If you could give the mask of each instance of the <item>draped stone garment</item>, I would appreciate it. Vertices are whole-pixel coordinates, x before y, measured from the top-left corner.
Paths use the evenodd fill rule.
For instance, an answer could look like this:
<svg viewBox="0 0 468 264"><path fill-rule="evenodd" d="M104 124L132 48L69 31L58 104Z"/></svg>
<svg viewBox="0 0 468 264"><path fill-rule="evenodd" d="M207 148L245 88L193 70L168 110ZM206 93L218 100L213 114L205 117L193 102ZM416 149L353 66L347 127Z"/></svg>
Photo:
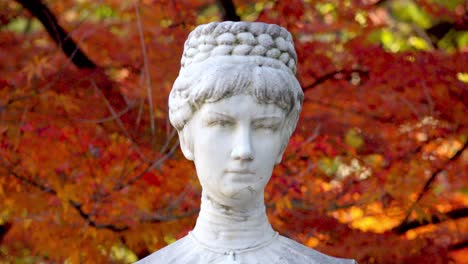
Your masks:
<svg viewBox="0 0 468 264"><path fill-rule="evenodd" d="M355 260L349 259L335 258L321 253L276 233L270 241L252 248L248 248L241 250L224 252L211 249L197 240L193 234L189 233L188 235L139 261L135 264L226 264L230 263L247 264L356 264Z"/></svg>

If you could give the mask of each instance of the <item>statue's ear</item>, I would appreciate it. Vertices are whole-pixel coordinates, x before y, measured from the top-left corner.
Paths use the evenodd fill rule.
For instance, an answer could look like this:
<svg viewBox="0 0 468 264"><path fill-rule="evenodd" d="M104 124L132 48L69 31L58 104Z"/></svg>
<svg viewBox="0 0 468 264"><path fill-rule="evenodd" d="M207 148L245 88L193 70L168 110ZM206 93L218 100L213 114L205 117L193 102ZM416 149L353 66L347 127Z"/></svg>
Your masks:
<svg viewBox="0 0 468 264"><path fill-rule="evenodd" d="M275 161L275 165L281 163L282 158L287 146L289 142L290 136L291 135L287 130L287 126L284 122L283 125L281 129L281 133L283 138L281 148L277 156Z"/></svg>
<svg viewBox="0 0 468 264"><path fill-rule="evenodd" d="M180 145L182 152L186 159L194 161L193 147L193 144L191 144L191 140L187 137L189 137L188 133L186 133L186 128L185 128L178 132L179 137Z"/></svg>
<svg viewBox="0 0 468 264"><path fill-rule="evenodd" d="M282 158L287 146L289 141L289 136L286 141L283 142L280 150L277 156L275 161L275 165L279 164L280 163L281 163Z"/></svg>
<svg viewBox="0 0 468 264"><path fill-rule="evenodd" d="M285 151L286 147L285 145L283 148L282 146L282 150L279 153L277 157L276 156L275 165L276 165L280 163L281 163L282 157Z"/></svg>

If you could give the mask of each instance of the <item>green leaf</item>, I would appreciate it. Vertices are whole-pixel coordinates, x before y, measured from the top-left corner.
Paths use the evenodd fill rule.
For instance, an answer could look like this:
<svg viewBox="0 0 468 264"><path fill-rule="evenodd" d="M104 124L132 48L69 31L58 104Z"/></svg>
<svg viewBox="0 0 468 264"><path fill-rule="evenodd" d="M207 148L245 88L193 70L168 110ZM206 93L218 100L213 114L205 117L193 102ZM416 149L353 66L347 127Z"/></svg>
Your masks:
<svg viewBox="0 0 468 264"><path fill-rule="evenodd" d="M394 17L401 21L413 23L422 28L426 29L432 26L431 16L415 4L409 1L395 1L392 7Z"/></svg>
<svg viewBox="0 0 468 264"><path fill-rule="evenodd" d="M355 129L350 129L345 136L345 141L348 145L357 149L361 147L364 143L364 139L360 136L359 132Z"/></svg>

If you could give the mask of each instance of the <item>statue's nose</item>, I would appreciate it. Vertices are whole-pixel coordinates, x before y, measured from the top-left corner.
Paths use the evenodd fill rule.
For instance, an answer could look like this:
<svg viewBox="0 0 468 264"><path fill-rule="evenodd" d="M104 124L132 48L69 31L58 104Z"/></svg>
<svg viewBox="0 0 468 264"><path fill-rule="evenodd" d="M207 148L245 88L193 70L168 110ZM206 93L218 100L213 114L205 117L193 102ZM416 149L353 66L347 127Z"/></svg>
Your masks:
<svg viewBox="0 0 468 264"><path fill-rule="evenodd" d="M233 142L233 148L231 154L231 158L235 159L236 160L253 160L254 158L254 152L252 144L252 142L249 129L242 129L235 138L238 139Z"/></svg>

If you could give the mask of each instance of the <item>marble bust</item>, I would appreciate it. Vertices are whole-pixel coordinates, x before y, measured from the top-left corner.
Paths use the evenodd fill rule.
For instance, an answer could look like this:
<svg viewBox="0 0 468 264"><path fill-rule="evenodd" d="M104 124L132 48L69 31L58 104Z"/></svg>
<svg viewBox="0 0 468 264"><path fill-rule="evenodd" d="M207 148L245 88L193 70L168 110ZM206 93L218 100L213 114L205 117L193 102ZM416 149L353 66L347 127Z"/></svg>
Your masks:
<svg viewBox="0 0 468 264"><path fill-rule="evenodd" d="M331 257L300 244L275 232L268 221L264 204L264 189L270 178L274 166L280 162L290 137L295 128L303 101L303 92L295 76L297 57L290 33L285 29L276 25L261 23L235 22L217 22L199 26L192 31L185 43L181 69L169 97L169 115L171 123L178 131L182 152L186 158L193 161L202 187L201 208L195 227L188 235L137 262L139 264L204 264L231 263L254 264L267 263L322 264L355 263L354 260Z"/></svg>

